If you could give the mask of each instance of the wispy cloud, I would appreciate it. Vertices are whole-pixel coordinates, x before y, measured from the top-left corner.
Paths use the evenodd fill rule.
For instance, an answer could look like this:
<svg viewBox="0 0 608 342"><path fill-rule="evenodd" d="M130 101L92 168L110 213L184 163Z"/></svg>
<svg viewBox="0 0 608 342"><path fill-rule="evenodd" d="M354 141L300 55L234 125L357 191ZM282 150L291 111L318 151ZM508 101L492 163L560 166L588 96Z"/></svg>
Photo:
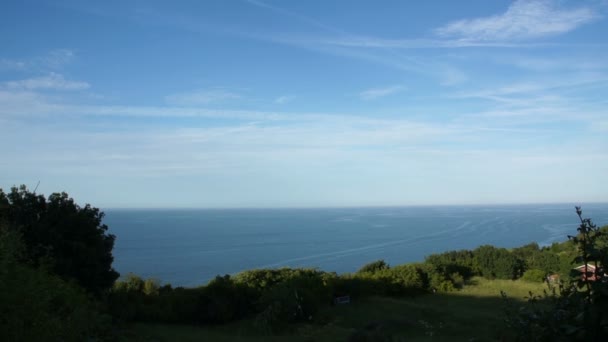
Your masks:
<svg viewBox="0 0 608 342"><path fill-rule="evenodd" d="M75 55L74 51L67 49L54 49L43 55L31 58L17 59L10 59L4 58L0 59L0 70L33 71L47 71L59 69L73 61L76 56Z"/></svg>
<svg viewBox="0 0 608 342"><path fill-rule="evenodd" d="M59 68L63 66L72 62L75 57L74 51L67 49L56 49L51 51L45 56L40 57L34 60L54 69Z"/></svg>
<svg viewBox="0 0 608 342"><path fill-rule="evenodd" d="M183 106L200 105L204 105L217 102L222 102L239 99L242 97L238 94L222 89L211 89L207 90L200 90L189 92L174 94L165 97L165 99L169 104Z"/></svg>
<svg viewBox="0 0 608 342"><path fill-rule="evenodd" d="M591 128L599 131L608 132L608 120L603 120L605 121L599 121Z"/></svg>
<svg viewBox="0 0 608 342"><path fill-rule="evenodd" d="M17 60L6 59L2 58L4 59L0 59L0 71L5 70L21 70L25 69L26 65L27 64L23 61Z"/></svg>
<svg viewBox="0 0 608 342"><path fill-rule="evenodd" d="M565 33L575 29L594 20L599 15L589 8L583 7L569 9L561 8L556 1L544 0L517 0L511 4L505 13L494 16L456 21L439 28L435 32L442 37L456 38L468 41L498 41L521 40Z"/></svg>
<svg viewBox="0 0 608 342"><path fill-rule="evenodd" d="M6 151L6 160L11 160L11 170L4 179L37 179L40 165L45 164L45 177L57 176L66 183L94 179L95 185L110 200L114 194L110 185L150 187L156 184L185 184L186 189L206 194L206 205L236 205L228 200L218 202L218 196L238 197L243 193L267 193L268 189L274 189L283 196L297 187L304 192L311 188L327 189L327 195L343 205L344 192L361 183L360 177L389 179L409 189L414 185L419 193L429 186L458 186L457 193L468 193L490 174L506 179L514 174L524 174L530 185L541 181L558 183L565 177L560 170L570 170L569 166L591 162L597 165L585 179L585 187L601 177L607 163L604 112L592 121L548 108L544 112L518 111L520 115L575 121L596 129L583 138L569 139L567 131L549 127L540 129L533 125L510 126L503 124L504 117L464 117L459 121L448 122L422 118L414 119L405 116L377 117L371 112L363 115L210 110L199 107L163 106L83 106L64 97L39 97L32 91L0 89L0 119L7 134L0 135L0 146L22 141L19 149ZM532 84L523 83L504 86L497 91L504 95L527 93L538 88ZM172 117L174 125L158 125L158 120L146 120L151 116ZM503 192L502 183L496 182L489 191L485 186L478 194ZM357 188L363 193L377 193L377 184ZM259 206L260 196L252 197L247 204ZM548 139L559 139L562 145L547 143ZM32 139L20 140L25 130ZM400 195L395 195L395 203L403 203ZM450 165L450 174L445 173L443 165ZM600 199L606 188L596 190ZM99 116L90 122L85 116ZM233 119L219 122L218 117ZM39 119L52 116L53 121ZM108 174L117 175L109 181ZM188 118L197 115L197 121ZM248 180L256 177L255 184ZM16 114L11 108L20 109Z"/></svg>
<svg viewBox="0 0 608 342"><path fill-rule="evenodd" d="M322 40L308 39L300 40L296 38L280 34L258 35L247 34L247 36L256 39L270 41L275 43L289 45L325 54L345 57L359 60L374 64L383 66L410 73L414 73L430 77L436 79L442 85L453 85L461 83L468 79L467 73L455 66L436 61L418 57L412 54L405 54L389 48L385 49L369 49L346 46L342 46L339 44L327 44Z"/></svg>
<svg viewBox="0 0 608 342"><path fill-rule="evenodd" d="M438 80L440 85L449 86L462 83L468 79L466 73L456 67L439 62L407 55L398 50L425 48L445 48L479 46L489 46L512 47L514 43L496 42L469 42L450 40L428 39L387 39L353 34L341 29L323 24L316 20L309 17L255 0L248 2L261 8L273 11L280 15L290 17L309 25L311 29L318 33L304 34L269 32L264 33L247 31L240 31L238 34L249 38L302 48L321 53L347 57L385 66L407 72L412 72L429 76Z"/></svg>
<svg viewBox="0 0 608 342"><path fill-rule="evenodd" d="M271 5L259 0L244 0L248 3L252 5L279 13L281 15L286 16L305 23L330 32L339 33L343 33L343 31L337 28L327 25L307 16L275 6Z"/></svg>
<svg viewBox="0 0 608 342"><path fill-rule="evenodd" d="M275 99L274 102L274 103L279 104L285 104L290 102L294 100L295 98L295 96L288 95L286 96L281 96Z"/></svg>
<svg viewBox="0 0 608 342"><path fill-rule="evenodd" d="M380 49L440 49L476 47L484 47L505 48L528 47L551 46L553 44L528 44L520 42L492 41L479 41L448 39L428 39L424 38L410 39L389 39L380 37L368 36L344 35L337 35L332 37L322 36L302 36L292 35L288 37L282 37L278 35L274 40L286 42L284 41L288 39L292 40L292 43L298 42L301 44L313 44L357 48Z"/></svg>
<svg viewBox="0 0 608 342"><path fill-rule="evenodd" d="M374 100L383 97L391 95L405 90L406 88L400 85L394 85L388 87L368 89L359 93L359 97L363 100Z"/></svg>
<svg viewBox="0 0 608 342"><path fill-rule="evenodd" d="M10 89L39 90L63 90L67 91L88 89L90 86L87 82L66 80L63 75L55 73L51 73L45 76L13 81L8 81L4 83L4 86Z"/></svg>
<svg viewBox="0 0 608 342"><path fill-rule="evenodd" d="M599 71L608 69L608 64L604 63L602 59L595 56L573 57L547 56L545 57L536 57L521 55L501 55L490 58L494 59L498 64L507 65L511 65L521 69L539 72L574 71L581 71L588 72Z"/></svg>
<svg viewBox="0 0 608 342"><path fill-rule="evenodd" d="M446 65L442 65L437 69L441 72L437 74L440 79L440 84L444 86L452 86L457 85L463 83L468 80L467 74L461 70L455 67Z"/></svg>
<svg viewBox="0 0 608 342"><path fill-rule="evenodd" d="M459 98L479 98L500 100L510 96L532 96L550 91L555 95L557 91L563 90L567 90L571 91L594 85L603 86L608 82L608 75L598 74L592 74L590 75L582 74L580 75L572 75L568 78L537 79L533 81L515 83L483 89L468 91L463 91L453 94L452 97Z"/></svg>
<svg viewBox="0 0 608 342"><path fill-rule="evenodd" d="M233 196L254 191L250 204L260 204L259 192L265 194L271 189L288 193L296 187L306 190L316 186L327 191L340 204L345 195L340 191L355 187L364 193L377 193L379 184L361 185L361 176L387 178L394 181L381 186L389 189L397 183L409 190L413 186L419 191L438 182L442 186L458 186L457 192L502 192L501 182L492 182L491 191L484 187L481 191L474 185L491 174L502 179L521 173L535 185L537 180L554 183L564 178L559 170L570 170L572 165L591 162L596 166L585 179L600 180L608 160L601 140L578 141L568 146L522 145L521 140L538 137L538 132L503 132L479 129L467 124L424 123L401 119L371 120L354 116L347 119L335 120L327 116L324 121L310 120L294 125L260 123L256 124L236 123L219 127L201 125L197 127L164 127L141 121L127 134L120 130L111 131L87 130L86 126L73 126L73 121L50 125L43 122L36 125L7 123L6 134L0 136L0 144L9 144L20 139L25 129L32 138L23 142L19 149L6 151L6 160L12 160L11 179L39 177L39 165L45 164L45 176L57 175L65 182L91 180L109 198L112 188L108 183L146 187L156 185L171 187L184 185L185 189L200 191L211 205L225 205L231 203L216 200L228 190ZM604 185L596 193L606 193ZM250 177L256 177L257 183L249 182ZM450 173L445 172L445 165L450 165ZM336 189L336 182L345 187ZM419 198L412 198L413 203L418 203ZM403 200L398 194L395 201ZM110 179L107 174L117 175Z"/></svg>

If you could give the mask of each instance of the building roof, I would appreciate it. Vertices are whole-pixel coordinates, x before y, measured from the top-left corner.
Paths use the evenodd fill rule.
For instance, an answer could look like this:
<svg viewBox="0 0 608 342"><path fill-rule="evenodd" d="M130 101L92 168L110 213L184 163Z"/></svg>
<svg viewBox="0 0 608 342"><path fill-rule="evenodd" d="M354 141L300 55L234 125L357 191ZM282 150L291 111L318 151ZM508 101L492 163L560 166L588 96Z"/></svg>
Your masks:
<svg viewBox="0 0 608 342"><path fill-rule="evenodd" d="M575 269L581 271L583 271L585 268L585 264L578 266L573 269ZM595 270L595 266L591 264L587 264L587 269L592 271Z"/></svg>

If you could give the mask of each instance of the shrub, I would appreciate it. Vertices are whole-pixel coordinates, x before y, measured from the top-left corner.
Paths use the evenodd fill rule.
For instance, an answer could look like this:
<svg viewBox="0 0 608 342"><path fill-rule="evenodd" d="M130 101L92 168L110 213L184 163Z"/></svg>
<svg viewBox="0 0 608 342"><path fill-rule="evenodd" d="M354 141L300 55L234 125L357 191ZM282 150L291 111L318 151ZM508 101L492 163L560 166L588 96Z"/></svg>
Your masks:
<svg viewBox="0 0 608 342"><path fill-rule="evenodd" d="M447 277L451 274L458 273L464 277L468 278L476 274L476 270L477 268L474 257L472 252L468 250L460 250L458 251L450 251L439 254L433 254L425 258L425 263L432 265L435 269L435 271L440 273Z"/></svg>
<svg viewBox="0 0 608 342"><path fill-rule="evenodd" d="M228 274L224 276L218 276L201 289L205 299L206 311L202 317L202 321L208 323L223 323L242 318L254 311L254 304L257 299L256 292L243 284L235 282Z"/></svg>
<svg viewBox="0 0 608 342"><path fill-rule="evenodd" d="M91 301L82 289L44 270L20 263L18 253L24 249L20 237L14 231L8 232L0 227L0 340L7 341L80 341L101 338L109 332L110 319L100 313L95 302Z"/></svg>
<svg viewBox="0 0 608 342"><path fill-rule="evenodd" d="M533 282L541 282L545 281L546 277L546 275L545 271L537 269L530 269L526 271L525 271L521 279L526 281Z"/></svg>
<svg viewBox="0 0 608 342"><path fill-rule="evenodd" d="M582 277L578 271L571 272L572 280L567 286L559 285L559 294L554 290L541 296L530 294L527 304L517 307L511 301L507 307L507 324L512 331L516 332L518 340L525 341L548 341L552 340L569 341L604 341L608 335L608 282L604 271L601 267L597 267L586 277ZM575 208L580 220L577 236L567 236L578 252L574 262L597 266L608 264L608 245L603 245L608 238L608 231L597 227L590 219L583 219L580 207Z"/></svg>
<svg viewBox="0 0 608 342"><path fill-rule="evenodd" d="M358 270L358 273L363 273L365 272L374 273L378 271L385 270L390 268L388 264L383 260L378 260L373 262L372 262L365 265Z"/></svg>
<svg viewBox="0 0 608 342"><path fill-rule="evenodd" d="M260 303L261 311L256 318L256 322L259 328L270 332L274 332L284 330L287 326L287 324L292 323L312 320L321 303L308 289L298 286L293 283L285 283L276 286L262 296Z"/></svg>
<svg viewBox="0 0 608 342"><path fill-rule="evenodd" d="M514 254L503 248L499 248L489 245L485 245L479 247L473 251L474 257L482 275L487 278L510 279L515 279L520 275L523 267L522 263Z"/></svg>
<svg viewBox="0 0 608 342"><path fill-rule="evenodd" d="M160 283L157 279L149 278L144 281L142 292L146 295L148 296L152 296L159 295Z"/></svg>

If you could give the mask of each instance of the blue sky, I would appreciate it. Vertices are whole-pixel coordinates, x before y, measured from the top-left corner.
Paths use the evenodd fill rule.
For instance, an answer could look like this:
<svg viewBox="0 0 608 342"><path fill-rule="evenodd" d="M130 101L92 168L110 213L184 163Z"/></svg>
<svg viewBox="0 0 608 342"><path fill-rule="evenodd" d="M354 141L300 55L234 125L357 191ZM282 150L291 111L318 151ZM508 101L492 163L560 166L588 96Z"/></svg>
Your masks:
<svg viewBox="0 0 608 342"><path fill-rule="evenodd" d="M68 191L78 202L104 207L290 207L567 202L608 202L608 1L586 1L245 1L4 1L0 15L0 187L41 182L38 192Z"/></svg>

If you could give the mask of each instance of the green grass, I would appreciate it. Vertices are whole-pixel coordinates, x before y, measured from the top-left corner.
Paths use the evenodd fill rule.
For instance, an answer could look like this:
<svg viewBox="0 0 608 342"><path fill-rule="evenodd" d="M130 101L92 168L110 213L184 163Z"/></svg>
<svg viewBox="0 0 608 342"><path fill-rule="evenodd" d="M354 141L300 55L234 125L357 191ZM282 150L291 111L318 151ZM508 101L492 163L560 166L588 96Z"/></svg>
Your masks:
<svg viewBox="0 0 608 342"><path fill-rule="evenodd" d="M410 298L398 298L378 297L355 300L351 304L329 307L318 314L318 320L324 323L294 325L291 332L280 335L266 335L255 329L253 319L233 323L217 327L199 327L172 325L144 324L133 325L128 332L128 341L345 341L359 337L358 341L472 341L488 341L509 339L509 332L503 327L504 315L504 304L500 294L501 289L511 298L523 301L530 291L540 295L545 288L543 284L520 281L494 280L486 280L482 278L475 278L463 289L453 293L431 294Z"/></svg>

